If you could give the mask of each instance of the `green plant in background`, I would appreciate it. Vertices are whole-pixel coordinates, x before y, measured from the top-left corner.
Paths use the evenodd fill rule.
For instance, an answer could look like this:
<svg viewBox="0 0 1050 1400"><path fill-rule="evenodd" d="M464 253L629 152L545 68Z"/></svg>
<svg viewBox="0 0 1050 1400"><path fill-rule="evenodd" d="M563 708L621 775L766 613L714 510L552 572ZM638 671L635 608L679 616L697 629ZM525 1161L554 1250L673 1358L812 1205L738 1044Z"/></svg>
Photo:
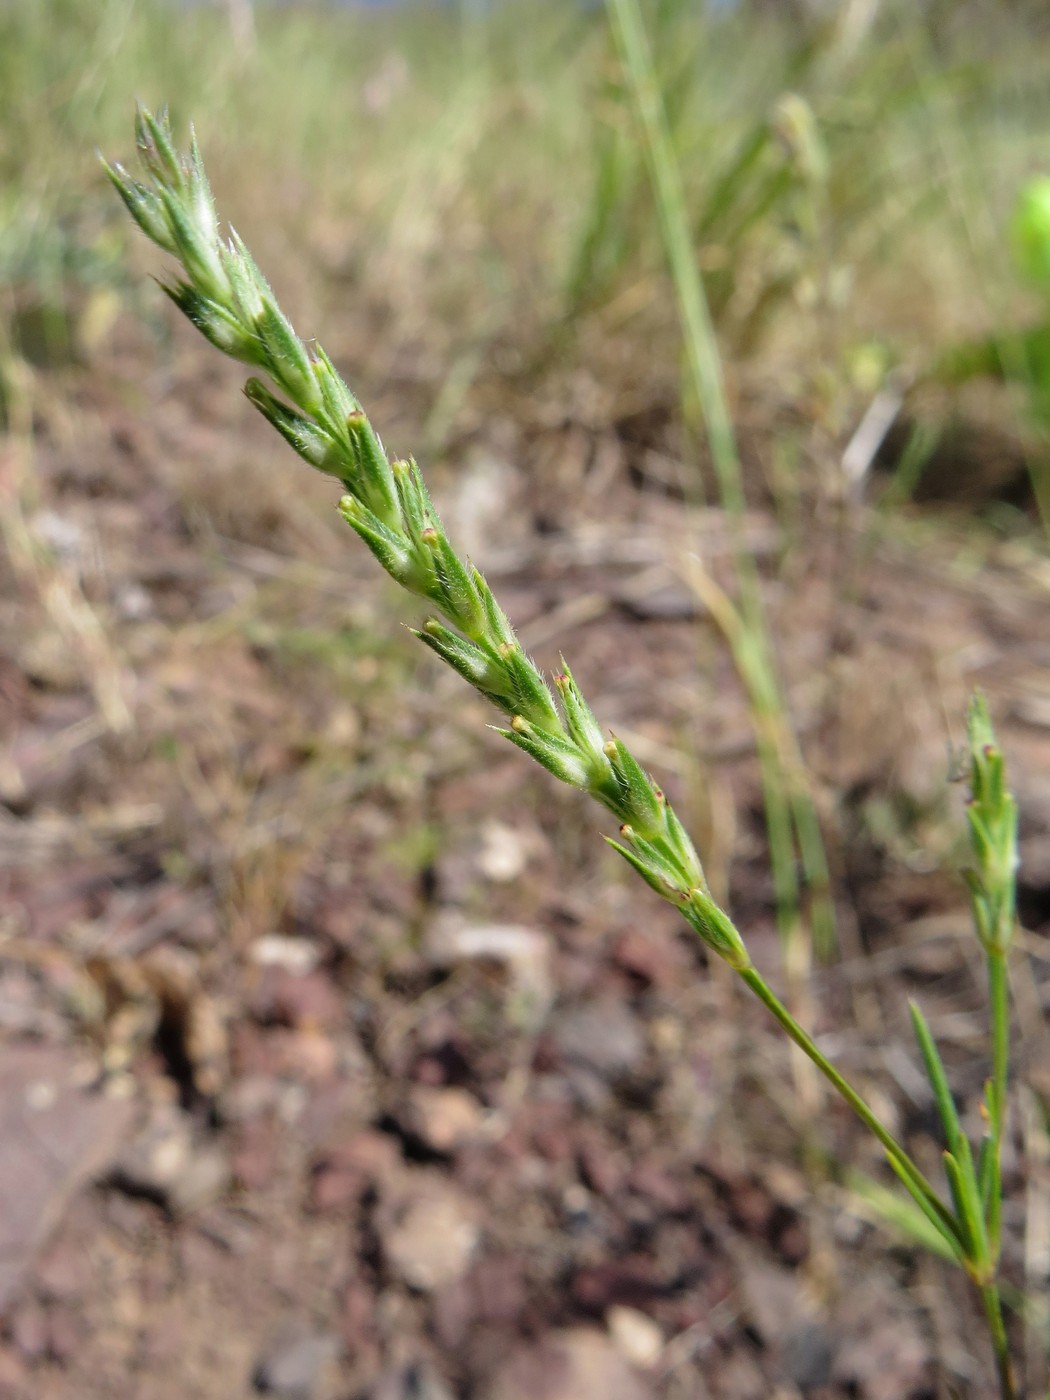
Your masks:
<svg viewBox="0 0 1050 1400"><path fill-rule="evenodd" d="M728 408L721 361L704 286L698 270L679 169L671 141L649 42L636 0L607 0L607 9L635 111L677 299L690 377L702 412L721 503L728 517L738 602L716 592L709 578L698 579L706 600L724 631L749 699L760 761L780 930L789 968L795 972L799 993L803 993L810 932L815 949L825 957L834 949L835 931L826 854L816 810L779 681L755 562L744 537L746 504L741 464ZM810 930L804 929L801 918L802 894L795 862L800 861L810 903Z"/></svg>
<svg viewBox="0 0 1050 1400"><path fill-rule="evenodd" d="M1005 1123L1008 1062L1007 957L1014 925L1016 813L984 704L975 699L969 717L971 800L968 813L974 856L971 891L978 933L987 956L993 1020L993 1070L985 1101L987 1130L976 1158L962 1129L936 1047L920 1012L914 1011L916 1032L946 1135L949 1194L946 1200L851 1084L837 1070L756 970L740 932L711 896L694 846L665 797L619 739L605 736L567 666L555 678L553 691L520 646L512 627L482 576L457 554L445 533L416 462L389 459L371 423L323 350L300 341L239 236L223 240L196 142L187 156L177 151L167 118L140 111L135 134L147 181L136 180L120 165L105 168L129 211L147 236L180 262L185 278L165 288L176 305L218 349L267 376L284 398L253 376L244 387L249 399L306 462L343 483L340 512L392 578L434 610L415 635L508 717L497 731L564 782L591 794L620 821L619 840L609 842L659 895L674 905L707 946L734 970L878 1140L931 1237L964 1267L981 1292L991 1330L1002 1397L1015 1397L997 1278L1000 1248L1001 1152Z"/></svg>
<svg viewBox="0 0 1050 1400"><path fill-rule="evenodd" d="M1050 532L1050 175L1033 177L1020 189L1009 228L1014 262L1018 274L1048 303L1046 313L1033 324L1020 330L1002 329L977 341L949 347L936 361L931 376L955 386L980 378L1000 379L1020 387L1027 398L1029 418L1039 440L1038 457L1028 463L1034 497L1046 530Z"/></svg>
<svg viewBox="0 0 1050 1400"><path fill-rule="evenodd" d="M694 153L703 179L688 189L687 220L692 243L705 251L707 293L713 318L726 334L731 319L733 347L753 347L772 315L811 273L828 173L807 102L792 90L810 78L823 50L817 39L780 46L772 54L752 55L760 76L740 103L746 114L742 124L731 111L711 113L707 64L718 63L734 20L728 17L704 29L697 28L695 7L677 0L656 7L651 27L652 67L658 83L669 150ZM615 296L625 278L638 275L639 250L649 251L652 224L646 153L634 134L635 83L629 68L603 77L592 126L594 181L569 264L566 285L567 316L570 320ZM745 281L747 310L730 318L726 314Z"/></svg>
<svg viewBox="0 0 1050 1400"><path fill-rule="evenodd" d="M1045 292L1050 292L1050 176L1042 175L1034 178L1021 190L1013 218L1012 231L1016 261L1021 272L1028 280Z"/></svg>

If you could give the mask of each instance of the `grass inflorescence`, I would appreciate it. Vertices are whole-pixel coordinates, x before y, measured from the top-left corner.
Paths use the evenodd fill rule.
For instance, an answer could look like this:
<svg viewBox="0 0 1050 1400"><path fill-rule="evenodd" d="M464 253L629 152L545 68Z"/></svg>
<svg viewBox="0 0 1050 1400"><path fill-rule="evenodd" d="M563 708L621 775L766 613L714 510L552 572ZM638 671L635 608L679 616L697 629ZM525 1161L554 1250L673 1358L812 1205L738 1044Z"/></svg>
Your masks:
<svg viewBox="0 0 1050 1400"><path fill-rule="evenodd" d="M974 859L971 887L976 930L988 961L992 1014L993 1068L985 1103L987 1131L976 1153L963 1130L936 1044L918 1007L913 1012L914 1028L945 1136L946 1196L937 1189L899 1140L773 991L754 964L740 931L710 893L697 850L666 797L619 737L603 731L567 664L550 684L523 649L510 620L481 574L453 547L416 461L390 457L360 403L320 346L301 340L245 245L234 231L223 237L199 148L179 151L167 116L141 109L135 126L143 179L116 164L105 169L139 228L181 265L182 278L165 284L169 297L217 349L268 378L249 377L244 389L250 401L308 465L340 481L342 516L395 583L431 608L415 636L506 716L498 732L561 781L592 796L620 822L615 849L655 892L675 906L706 946L733 969L872 1134L923 1220L923 1239L932 1234L973 1280L984 1302L1003 1400L1017 1395L1000 1301L1001 1151L1005 1128L1008 1067L1008 997L1006 963L1015 923L1016 811L986 707L975 699L969 720L971 802L968 811ZM717 394L710 407L725 412Z"/></svg>
<svg viewBox="0 0 1050 1400"><path fill-rule="evenodd" d="M408 592L424 599L436 610L415 635L506 715L509 723L497 731L567 784L589 792L620 821L620 839L613 847L664 897L674 903L710 947L740 970L751 963L738 933L711 896L696 850L667 800L619 738L604 735L567 666L556 680L560 706L549 684L521 647L513 628L480 572L458 554L446 534L417 462L390 458L360 405L320 346L308 349L291 326L242 240L233 232L223 240L196 140L186 156L176 150L168 117L139 110L136 144L148 181L137 180L119 165L105 168L132 217L156 244L179 259L185 278L164 286L173 302L219 350L249 366L263 370L286 397L284 402L254 376L244 386L250 401L308 464L338 479L345 489L339 511L389 575Z"/></svg>

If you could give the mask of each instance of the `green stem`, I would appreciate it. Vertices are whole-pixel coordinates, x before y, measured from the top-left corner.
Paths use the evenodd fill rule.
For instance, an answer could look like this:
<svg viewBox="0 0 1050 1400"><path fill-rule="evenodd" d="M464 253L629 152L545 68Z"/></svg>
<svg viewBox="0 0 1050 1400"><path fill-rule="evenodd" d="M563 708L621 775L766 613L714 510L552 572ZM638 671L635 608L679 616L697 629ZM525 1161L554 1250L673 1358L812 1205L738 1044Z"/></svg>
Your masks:
<svg viewBox="0 0 1050 1400"><path fill-rule="evenodd" d="M998 949L990 949L987 958L990 1008L992 1024L992 1079L989 1105L990 1131L992 1143L992 1182L986 1210L988 1222L989 1247L993 1261L998 1261L1000 1246L1001 1165L1002 1145L1005 1130L1009 1056L1009 994L1006 955Z"/></svg>
<svg viewBox="0 0 1050 1400"><path fill-rule="evenodd" d="M989 953L988 960L989 993L992 1019L993 1101L992 1105L993 1129L997 1145L1001 1142L1005 1121L1009 1058L1009 1004L1006 956L1000 951L996 950Z"/></svg>
<svg viewBox="0 0 1050 1400"><path fill-rule="evenodd" d="M744 536L746 506L741 465L729 411L720 353L705 291L697 267L679 166L671 141L651 48L636 0L607 0L608 14L644 138L643 147L655 195L655 204L674 286L690 373L703 415L721 502L727 512L734 564L744 616L766 645L766 628L759 624L763 613L756 568Z"/></svg>
<svg viewBox="0 0 1050 1400"><path fill-rule="evenodd" d="M866 1102L821 1051L814 1041L779 1000L754 966L742 970L739 975L771 1013L794 1043L800 1047L879 1142L913 1188L920 1193L951 1239L961 1242L957 1222L918 1166L885 1126Z"/></svg>
<svg viewBox="0 0 1050 1400"><path fill-rule="evenodd" d="M1010 1357L998 1286L994 1282L981 1287L981 1294L992 1340L998 1381L1001 1400L1017 1400L1017 1393L1012 1365Z"/></svg>
<svg viewBox="0 0 1050 1400"><path fill-rule="evenodd" d="M801 931L799 919L800 895L797 876L790 807L782 785L783 773L775 747L768 741L760 737L757 746L772 870L778 930L784 955L789 959Z"/></svg>

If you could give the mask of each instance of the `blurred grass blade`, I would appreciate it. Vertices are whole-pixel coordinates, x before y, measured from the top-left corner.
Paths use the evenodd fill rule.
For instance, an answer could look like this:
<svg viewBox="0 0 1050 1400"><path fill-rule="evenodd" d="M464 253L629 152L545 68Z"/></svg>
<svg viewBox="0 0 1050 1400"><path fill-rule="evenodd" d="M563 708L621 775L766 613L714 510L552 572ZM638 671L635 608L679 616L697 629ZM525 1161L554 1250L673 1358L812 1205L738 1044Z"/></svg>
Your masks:
<svg viewBox="0 0 1050 1400"><path fill-rule="evenodd" d="M972 1277L982 1285L989 1283L989 1255L987 1231L971 1149L965 1136L959 1136L957 1152L944 1152L944 1164L957 1217L963 1227L966 1246L966 1266Z"/></svg>
<svg viewBox="0 0 1050 1400"><path fill-rule="evenodd" d="M913 1026L925 1066L927 1078L933 1092L944 1132L947 1148L953 1154L957 1152L959 1141L963 1134L956 1106L948 1084L942 1060L922 1011L915 1001L910 1001L909 1008Z"/></svg>
<svg viewBox="0 0 1050 1400"><path fill-rule="evenodd" d="M722 505L728 518L739 603L739 624L726 636L747 690L757 733L781 933L788 962L796 968L802 960L796 945L803 934L795 857L800 856L812 903L807 943L816 934L818 955L827 959L834 952L834 915L825 848L813 800L790 725L776 667L755 564L744 536L745 498L742 469L728 407L721 360L705 290L699 274L677 159L672 144L649 42L637 0L606 0L606 9L635 110L675 293L691 380L701 408ZM746 147L740 158L747 164L755 157Z"/></svg>
<svg viewBox="0 0 1050 1400"><path fill-rule="evenodd" d="M872 1178L860 1172L849 1172L846 1183L851 1192L880 1220L925 1249L951 1262L958 1262L958 1251L955 1241L946 1232L938 1218L929 1208L926 1202L911 1195L905 1197Z"/></svg>

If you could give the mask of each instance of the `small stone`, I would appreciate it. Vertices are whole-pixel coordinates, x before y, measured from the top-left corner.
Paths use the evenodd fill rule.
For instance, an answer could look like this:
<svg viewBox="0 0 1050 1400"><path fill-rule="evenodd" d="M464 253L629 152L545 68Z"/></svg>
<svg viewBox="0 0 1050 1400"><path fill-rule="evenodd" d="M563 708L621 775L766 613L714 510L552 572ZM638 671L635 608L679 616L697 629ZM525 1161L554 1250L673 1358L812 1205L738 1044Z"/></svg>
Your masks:
<svg viewBox="0 0 1050 1400"><path fill-rule="evenodd" d="M26 1382L27 1376L27 1369L23 1361L12 1347L0 1343L0 1395L15 1395L20 1393L18 1388Z"/></svg>
<svg viewBox="0 0 1050 1400"><path fill-rule="evenodd" d="M385 1372L368 1392L368 1400L454 1400L453 1393L444 1380L429 1363L416 1363L394 1370Z"/></svg>
<svg viewBox="0 0 1050 1400"><path fill-rule="evenodd" d="M681 1214L689 1209L691 1199L688 1187L680 1180L676 1179L662 1162L651 1157L643 1157L632 1167L628 1183L631 1190L639 1196L653 1203L662 1210L672 1214Z"/></svg>
<svg viewBox="0 0 1050 1400"><path fill-rule="evenodd" d="M239 1125L232 1160L232 1172L239 1184L249 1191L258 1191L266 1187L276 1174L279 1161L279 1129L271 1117L257 1117Z"/></svg>
<svg viewBox="0 0 1050 1400"><path fill-rule="evenodd" d="M644 591L627 587L618 590L615 600L628 615L638 621L689 621L702 615L703 610L695 594L680 585L668 583L660 587L648 589Z"/></svg>
<svg viewBox="0 0 1050 1400"><path fill-rule="evenodd" d="M902 1396L928 1391L933 1358L933 1343L930 1334L919 1326L904 1294L883 1277L866 1277L855 1279L853 1287L846 1292L835 1314L835 1354L831 1364L831 1383L878 1400L898 1400Z"/></svg>
<svg viewBox="0 0 1050 1400"><path fill-rule="evenodd" d="M508 924L467 924L451 911L435 919L427 934L427 956L434 965L444 967L457 965L465 961L483 960L498 963L507 969L511 983L511 993L507 1007L507 1018L516 1025L534 1029L543 1023L553 997L552 958L552 939L548 933L523 926Z"/></svg>
<svg viewBox="0 0 1050 1400"><path fill-rule="evenodd" d="M605 1334L595 1329L581 1327L550 1333L535 1343L519 1349L499 1368L486 1394L490 1400L647 1400L650 1390Z"/></svg>
<svg viewBox="0 0 1050 1400"><path fill-rule="evenodd" d="M132 1103L112 1101L84 1090L76 1062L67 1051L37 1046L10 1044L0 1058L0 1198L18 1202L18 1209L0 1212L0 1311L14 1299L39 1250L60 1219L74 1193L83 1182L104 1172L118 1152L135 1113Z"/></svg>
<svg viewBox="0 0 1050 1400"><path fill-rule="evenodd" d="M278 1105L282 1086L278 1079L271 1075L257 1074L247 1074L235 1080L226 1090L221 1099L221 1113L225 1122L235 1124L249 1122L272 1113Z"/></svg>
<svg viewBox="0 0 1050 1400"><path fill-rule="evenodd" d="M617 966L644 985L651 985L662 989L673 987L688 971L687 959L681 943L668 935L632 928L621 935L613 949L613 958Z"/></svg>
<svg viewBox="0 0 1050 1400"><path fill-rule="evenodd" d="M135 1138L116 1163L114 1173L115 1183L130 1194L144 1196L163 1203L172 1183L188 1164L192 1150L192 1126L187 1116L177 1109L155 1113L146 1128Z"/></svg>
<svg viewBox="0 0 1050 1400"><path fill-rule="evenodd" d="M400 1159L397 1141L387 1134L374 1130L365 1130L332 1147L326 1156L343 1168L357 1170L369 1180L373 1180L391 1172Z"/></svg>
<svg viewBox="0 0 1050 1400"><path fill-rule="evenodd" d="M289 1078L313 1084L323 1084L331 1081L337 1072L339 1061L338 1049L332 1038L314 1029L273 1032L276 1066L278 1071Z"/></svg>
<svg viewBox="0 0 1050 1400"><path fill-rule="evenodd" d="M75 653L56 627L49 626L30 634L23 643L19 657L21 668L28 679L41 688L58 692L74 692L82 681Z"/></svg>
<svg viewBox="0 0 1050 1400"><path fill-rule="evenodd" d="M342 1037L338 1047L338 1073L335 1079L326 1083L312 1083L296 1125L296 1138L308 1151L315 1152L347 1140L363 1130L379 1116L374 1069L368 1062L362 1048Z"/></svg>
<svg viewBox="0 0 1050 1400"><path fill-rule="evenodd" d="M303 975L314 971L320 960L320 950L316 943L303 938L271 934L258 938L251 946L249 955L253 963L261 967L276 967L293 974Z"/></svg>
<svg viewBox="0 0 1050 1400"><path fill-rule="evenodd" d="M49 1351L49 1331L47 1314L42 1306L36 1301L27 1301L18 1306L10 1320L10 1331L11 1339L23 1358L31 1362L41 1360Z"/></svg>
<svg viewBox="0 0 1050 1400"><path fill-rule="evenodd" d="M607 998L564 1008L555 1018L552 1027L553 1040L563 1058L569 1065L589 1071L604 1081L615 1082L628 1078L639 1069L646 1050L645 1040L636 1019L621 1001Z"/></svg>
<svg viewBox="0 0 1050 1400"><path fill-rule="evenodd" d="M784 1373L804 1395L828 1385L835 1356L834 1336L828 1328L820 1322L807 1321L791 1329L784 1338L781 1347Z"/></svg>
<svg viewBox="0 0 1050 1400"><path fill-rule="evenodd" d="M469 1142L477 1140L481 1134L483 1123L483 1110L476 1097L460 1087L430 1088L423 1084L412 1087L402 1118L404 1129L433 1152L447 1155Z"/></svg>
<svg viewBox="0 0 1050 1400"><path fill-rule="evenodd" d="M322 1214L343 1209L358 1201L363 1193L366 1183L360 1175L351 1171L344 1171L322 1162L317 1167L312 1175L309 1194L309 1209L315 1213Z"/></svg>
<svg viewBox="0 0 1050 1400"><path fill-rule="evenodd" d="M89 556L90 548L83 529L75 520L51 510L44 509L36 513L31 522L31 527L40 540L50 547L62 562L72 565L82 565Z"/></svg>
<svg viewBox="0 0 1050 1400"><path fill-rule="evenodd" d="M54 1360L67 1364L81 1351L85 1338L86 1324L81 1311L67 1305L52 1305L49 1310L48 1321L49 1354Z"/></svg>
<svg viewBox="0 0 1050 1400"><path fill-rule="evenodd" d="M255 1371L254 1384L258 1392L279 1397L283 1400L313 1400L329 1377L340 1349L338 1340L330 1334L317 1334L282 1340L273 1350L261 1359Z"/></svg>
<svg viewBox="0 0 1050 1400"><path fill-rule="evenodd" d="M114 1172L114 1183L131 1194L143 1196L156 1202L175 1215L187 1214L210 1204L223 1193L230 1181L230 1168L224 1153L216 1144L195 1144L192 1124L188 1116L180 1109L166 1108L157 1112L147 1127L117 1162Z"/></svg>
<svg viewBox="0 0 1050 1400"><path fill-rule="evenodd" d="M340 1209L356 1202L369 1186L382 1179L389 1179L401 1161L397 1143L388 1135L372 1130L366 1130L330 1147L318 1157L314 1163L310 1194L310 1208L318 1212Z"/></svg>
<svg viewBox="0 0 1050 1400"><path fill-rule="evenodd" d="M343 1341L352 1359L357 1360L362 1351L375 1341L375 1298L371 1289L359 1281L352 1281L347 1287L342 1306L342 1333Z"/></svg>
<svg viewBox="0 0 1050 1400"><path fill-rule="evenodd" d="M84 1253L60 1239L49 1247L40 1259L35 1271L35 1284L40 1294L48 1300L73 1300L86 1285L89 1275L88 1265Z"/></svg>
<svg viewBox="0 0 1050 1400"><path fill-rule="evenodd" d="M471 1204L438 1177L422 1178L417 1174L404 1198L395 1205L390 1223L381 1232L384 1255L392 1270L409 1286L421 1292L429 1292L457 1281L467 1270L480 1240L480 1232Z"/></svg>
<svg viewBox="0 0 1050 1400"><path fill-rule="evenodd" d="M664 1349L664 1339L661 1329L653 1319L636 1309L620 1305L610 1307L606 1317L607 1326L612 1340L625 1359L633 1365L643 1370L652 1369L658 1362Z"/></svg>
<svg viewBox="0 0 1050 1400"><path fill-rule="evenodd" d="M185 1169L167 1188L165 1203L175 1215L184 1215L197 1211L214 1202L225 1192L231 1181L231 1170L224 1152L217 1146L211 1145L196 1149Z"/></svg>
<svg viewBox="0 0 1050 1400"><path fill-rule="evenodd" d="M320 971L297 973L279 965L268 967L253 1000L253 1008L257 1019L264 1023L295 1029L316 1031L331 1029L341 1019L344 1008L343 1000L329 977Z"/></svg>
<svg viewBox="0 0 1050 1400"><path fill-rule="evenodd" d="M528 844L517 831L501 822L489 821L481 828L478 858L478 866L485 877L494 883L510 883L523 873L528 861Z"/></svg>
<svg viewBox="0 0 1050 1400"><path fill-rule="evenodd" d="M610 1199L616 1196L622 1188L624 1180L624 1165L622 1155L613 1144L597 1133L585 1130L579 1134L577 1154L580 1173L585 1183L597 1193Z"/></svg>
<svg viewBox="0 0 1050 1400"><path fill-rule="evenodd" d="M664 1290L659 1270L653 1259L635 1253L579 1267L572 1280L571 1289L574 1300L590 1313L606 1312L614 1305L638 1306L646 1300L659 1296Z"/></svg>
<svg viewBox="0 0 1050 1400"><path fill-rule="evenodd" d="M797 1274L767 1259L764 1254L750 1249L741 1249L736 1263L741 1297L750 1325L765 1344L774 1345L781 1341L789 1330L805 1322L808 1300L799 1286Z"/></svg>
<svg viewBox="0 0 1050 1400"><path fill-rule="evenodd" d="M513 1324L520 1319L527 1302L527 1288L525 1278L525 1266L520 1257L513 1254L486 1255L479 1259L472 1272L470 1280L476 1316L486 1322L506 1325Z"/></svg>
<svg viewBox="0 0 1050 1400"><path fill-rule="evenodd" d="M152 616L155 610L153 600L147 589L134 580L125 580L115 586L113 592L113 605L116 612L122 620L130 622L140 622Z"/></svg>

